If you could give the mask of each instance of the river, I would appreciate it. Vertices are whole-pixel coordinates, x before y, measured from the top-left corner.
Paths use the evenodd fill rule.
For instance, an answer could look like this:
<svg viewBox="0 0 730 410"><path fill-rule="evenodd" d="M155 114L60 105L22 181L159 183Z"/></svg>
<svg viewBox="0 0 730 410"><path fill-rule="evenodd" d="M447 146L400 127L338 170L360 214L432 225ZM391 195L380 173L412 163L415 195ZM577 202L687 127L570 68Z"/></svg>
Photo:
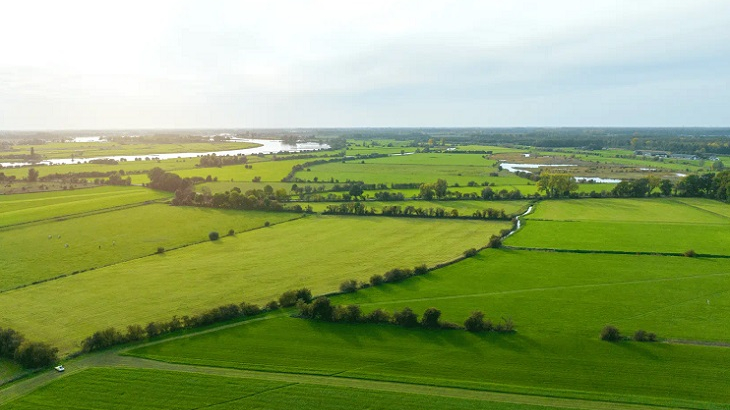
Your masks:
<svg viewBox="0 0 730 410"><path fill-rule="evenodd" d="M170 153L147 154L143 155L109 156L104 156L89 158L73 158L51 159L33 163L27 162L14 162L0 163L1 167L12 167L42 165L55 165L87 163L88 161L100 159L111 159L119 161L134 161L140 159L159 159L192 158L210 154L223 155L248 155L298 152L313 151L329 149L330 145L313 142L308 142L296 143L296 145L289 145L280 140L250 139L236 138L229 141L255 143L261 145L257 147L232 150L202 152Z"/></svg>

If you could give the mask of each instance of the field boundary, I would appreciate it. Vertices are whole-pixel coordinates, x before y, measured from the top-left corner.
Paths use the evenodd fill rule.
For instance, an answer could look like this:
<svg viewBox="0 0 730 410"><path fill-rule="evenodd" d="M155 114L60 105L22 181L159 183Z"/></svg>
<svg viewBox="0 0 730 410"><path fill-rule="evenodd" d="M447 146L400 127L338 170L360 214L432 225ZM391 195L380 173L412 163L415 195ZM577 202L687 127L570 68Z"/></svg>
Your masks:
<svg viewBox="0 0 730 410"><path fill-rule="evenodd" d="M594 254L630 255L653 256L682 257L688 257L680 252L661 252L639 251L598 250L574 249L548 248L546 247L528 247L503 245L501 248L509 250L539 251L546 252L571 253ZM730 255L704 254L697 253L695 257L726 259L730 259Z"/></svg>

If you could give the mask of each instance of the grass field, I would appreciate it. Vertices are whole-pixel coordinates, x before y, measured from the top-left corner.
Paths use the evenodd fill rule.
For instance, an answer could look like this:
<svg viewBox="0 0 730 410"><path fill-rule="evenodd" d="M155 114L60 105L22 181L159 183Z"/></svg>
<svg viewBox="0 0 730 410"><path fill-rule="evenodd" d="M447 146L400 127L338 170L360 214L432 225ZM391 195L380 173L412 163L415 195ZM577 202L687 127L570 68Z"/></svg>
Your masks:
<svg viewBox="0 0 730 410"><path fill-rule="evenodd" d="M415 220L408 218L325 217L309 217L304 219L189 247L88 272L0 294L0 311L5 312L0 320L0 326L11 327L27 335L29 339L49 341L66 352L74 349L83 338L100 329L168 318L175 314L190 314L225 303L237 303L244 300L261 304L277 298L283 291L304 286L319 294L338 290L339 284L347 279L367 280L373 273L382 273L396 267L412 267L422 263L433 265L461 255L464 250L485 245L491 235L510 226L507 222L431 220ZM64 303L48 304L61 295Z"/></svg>
<svg viewBox="0 0 730 410"><path fill-rule="evenodd" d="M30 395L0 407L10 410L49 408L88 409L108 408L123 409L191 409L210 408L223 410L228 409L253 408L258 409L299 408L338 409L344 408L369 410L394 408L420 410L452 408L467 409L482 409L486 405L496 410L543 409L548 407L488 402L481 400L446 397L435 394L417 394L371 390L367 389L275 381L158 370L92 368L54 382L39 389Z"/></svg>
<svg viewBox="0 0 730 410"><path fill-rule="evenodd" d="M58 276L101 267L153 254L160 247L169 249L208 240L208 233L216 231L225 236L231 228L239 232L263 226L265 222L276 223L296 218L298 214L224 210L188 207L173 207L161 204L153 204L74 218L49 221L44 223L20 226L0 233L0 247L5 251L0 254L0 271L4 272L0 280L0 291ZM28 243L35 244L31 248Z"/></svg>
<svg viewBox="0 0 730 410"><path fill-rule="evenodd" d="M66 191L0 196L0 228L5 226L77 214L138 203L170 197L170 193L135 187L121 187L105 186L90 189Z"/></svg>
<svg viewBox="0 0 730 410"><path fill-rule="evenodd" d="M681 253L691 249L700 254L730 255L730 236L726 234L730 228L730 206L716 201L692 198L679 200L671 199L612 199L545 201L538 204L520 232L507 240L506 244L513 246L578 250L586 250Z"/></svg>
<svg viewBox="0 0 730 410"><path fill-rule="evenodd" d="M547 395L705 407L687 400L728 403L730 393L724 388L730 359L730 348L625 342L616 344L598 341L598 333L605 324L614 324L626 334L639 329L654 331L661 337L724 341L730 340L730 332L724 324L730 317L729 283L730 261L719 259L706 260L649 256L558 254L538 252L487 250L473 258L399 284L382 286L335 298L336 303L360 303L364 310L383 308L390 311L408 306L419 313L432 306L442 309L445 320L461 322L472 310L481 309L491 318L511 316L517 325L517 334L480 336L461 331L406 330L390 326L329 324L289 318L280 318L147 347L134 352L145 357L194 364L289 372L301 372ZM240 355L241 351L257 352L253 355ZM297 349L289 348L296 339Z"/></svg>

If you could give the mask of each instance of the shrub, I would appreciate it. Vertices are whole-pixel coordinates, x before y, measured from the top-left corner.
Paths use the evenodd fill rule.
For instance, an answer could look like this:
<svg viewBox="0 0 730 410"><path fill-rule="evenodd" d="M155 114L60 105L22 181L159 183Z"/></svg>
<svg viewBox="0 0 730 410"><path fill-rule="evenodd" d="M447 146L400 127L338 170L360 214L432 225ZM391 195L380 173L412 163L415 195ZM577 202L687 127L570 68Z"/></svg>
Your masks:
<svg viewBox="0 0 730 410"><path fill-rule="evenodd" d="M279 309L280 307L278 302L274 300L272 300L265 305L266 310L271 311Z"/></svg>
<svg viewBox="0 0 730 410"><path fill-rule="evenodd" d="M514 324L511 318L502 318L502 322L494 326L493 329L494 331L504 333L509 333L514 332Z"/></svg>
<svg viewBox="0 0 730 410"><path fill-rule="evenodd" d="M369 281L371 286L377 286L382 284L383 282L384 284L384 278L383 276L379 274L376 274L371 276Z"/></svg>
<svg viewBox="0 0 730 410"><path fill-rule="evenodd" d="M298 290L292 290L285 292L280 296L279 301L279 305L282 307L290 307L295 305L299 299L306 303L310 302L312 299L311 291L307 288L303 288Z"/></svg>
<svg viewBox="0 0 730 410"><path fill-rule="evenodd" d="M441 315L441 311L436 308L432 307L427 309L426 309L422 317L421 321L421 325L426 328L431 328L433 329L441 327L439 321Z"/></svg>
<svg viewBox="0 0 730 410"><path fill-rule="evenodd" d="M124 338L129 341L138 341L144 339L146 335L146 333L143 327L139 325L128 325L127 328L127 332Z"/></svg>
<svg viewBox="0 0 730 410"><path fill-rule="evenodd" d="M362 313L359 305L353 304L342 307L336 311L335 320L340 321L351 323L356 323L362 320Z"/></svg>
<svg viewBox="0 0 730 410"><path fill-rule="evenodd" d="M364 321L368 323L389 323L391 320L391 315L387 312L379 308L371 312L364 317Z"/></svg>
<svg viewBox="0 0 730 410"><path fill-rule="evenodd" d="M82 350L85 352L89 352L109 347L126 341L124 335L113 327L111 327L104 330L95 332L93 335L85 339L82 343Z"/></svg>
<svg viewBox="0 0 730 410"><path fill-rule="evenodd" d="M425 264L421 264L423 265L416 266L413 271L413 274L416 275L422 275L428 273L428 268Z"/></svg>
<svg viewBox="0 0 730 410"><path fill-rule="evenodd" d="M412 276L413 272L409 269L403 269L397 268L389 271L385 273L384 277L384 281L389 283L394 282L398 282L408 278Z"/></svg>
<svg viewBox="0 0 730 410"><path fill-rule="evenodd" d="M261 313L261 309L258 305L250 303L242 302L239 306L239 310L241 315L246 316L253 316L258 314Z"/></svg>
<svg viewBox="0 0 730 410"><path fill-rule="evenodd" d="M333 317L334 309L328 297L320 297L311 302L311 318L326 321L332 321Z"/></svg>
<svg viewBox="0 0 730 410"><path fill-rule="evenodd" d="M695 257L697 256L696 252L692 249L690 249L686 251L682 254L686 257Z"/></svg>
<svg viewBox="0 0 730 410"><path fill-rule="evenodd" d="M234 229L230 229L228 232L228 236L233 236L235 233Z"/></svg>
<svg viewBox="0 0 730 410"><path fill-rule="evenodd" d="M485 320L484 319L484 313L480 311L473 311L469 317L465 320L464 325L465 329L470 332L480 332L489 330L491 329L487 329Z"/></svg>
<svg viewBox="0 0 730 410"><path fill-rule="evenodd" d="M469 250L464 251L463 255L467 258L475 256L478 252L477 249L473 248L467 249Z"/></svg>
<svg viewBox="0 0 730 410"><path fill-rule="evenodd" d="M416 314L409 307L405 307L402 311L398 312L398 311L394 312L393 317L393 323L405 327L414 327L418 325L418 318Z"/></svg>
<svg viewBox="0 0 730 410"><path fill-rule="evenodd" d="M264 225L265 227L269 227L271 225L269 221L265 221Z"/></svg>
<svg viewBox="0 0 730 410"><path fill-rule="evenodd" d="M463 329L463 327L455 323L451 322L440 322L440 327L441 329L450 330L454 330Z"/></svg>
<svg viewBox="0 0 730 410"><path fill-rule="evenodd" d="M215 231L211 231L208 236L211 241L215 241L219 239L219 233Z"/></svg>
<svg viewBox="0 0 730 410"><path fill-rule="evenodd" d="M156 252L157 254L161 254L165 252L165 248L163 247L158 247Z"/></svg>
<svg viewBox="0 0 730 410"><path fill-rule="evenodd" d="M351 293L356 291L358 287L357 282L354 280L347 280L343 282L342 282L340 286L340 291L344 293Z"/></svg>
<svg viewBox="0 0 730 410"><path fill-rule="evenodd" d="M621 340L621 336L619 330L615 327L610 325L606 325L602 330L600 334L601 340L614 342Z"/></svg>
<svg viewBox="0 0 730 410"><path fill-rule="evenodd" d="M634 341L643 342L655 342L657 338L656 334L644 331L645 330L639 330L634 333L633 338Z"/></svg>
<svg viewBox="0 0 730 410"><path fill-rule="evenodd" d="M487 245L487 247L492 248L500 248L502 245L502 239L501 237L496 235L492 235Z"/></svg>

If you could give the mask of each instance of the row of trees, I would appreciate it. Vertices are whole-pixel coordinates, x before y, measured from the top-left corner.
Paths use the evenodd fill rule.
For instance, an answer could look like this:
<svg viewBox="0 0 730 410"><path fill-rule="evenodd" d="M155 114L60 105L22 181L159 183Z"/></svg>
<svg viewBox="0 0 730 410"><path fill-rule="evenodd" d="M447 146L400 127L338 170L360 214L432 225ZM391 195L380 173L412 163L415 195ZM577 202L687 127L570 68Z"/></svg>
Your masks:
<svg viewBox="0 0 730 410"><path fill-rule="evenodd" d="M410 308L406 307L401 310L390 313L381 309L377 309L367 314L363 314L361 307L357 304L347 305L333 305L328 297L319 297L310 302L301 301L297 302L298 317L329 322L388 324L392 324L408 328L420 327L430 329L464 329L471 332L483 332L487 331L506 332L515 332L514 324L511 319L505 319L500 323L494 325L491 320L485 318L481 311L475 311L465 320L463 326L454 323L441 320L442 313L438 308L432 307L426 309L420 319L416 313Z"/></svg>
<svg viewBox="0 0 730 410"><path fill-rule="evenodd" d="M246 164L248 160L246 156L242 154L236 155L229 155L219 156L214 153L213 154L200 156L199 161L198 167L220 167L230 165Z"/></svg>
<svg viewBox="0 0 730 410"><path fill-rule="evenodd" d="M58 349L42 342L34 342L26 341L24 336L15 330L8 328L6 329L0 328L0 358L15 361L23 367L31 369L46 367L54 364L58 359Z"/></svg>
<svg viewBox="0 0 730 410"><path fill-rule="evenodd" d="M615 186L611 193L614 197L644 197L652 195L654 190L658 189L660 194L664 196L699 197L703 197L727 201L730 197L730 171L724 171L717 173L708 173L700 175L693 174L685 176L675 183L667 179L663 179L653 176L631 180L626 180L621 182Z"/></svg>
<svg viewBox="0 0 730 410"><path fill-rule="evenodd" d="M426 208L411 206L387 205L382 207L379 213L374 207L367 207L363 202L348 202L344 203L327 205L322 214L345 215L374 216L374 215L391 216L419 217L440 218L457 218L462 217L467 218L491 220L512 220L511 216L507 215L503 209L497 209L489 208L482 210L476 210L470 215L460 215L457 209L448 210L439 207L435 208L432 207Z"/></svg>
<svg viewBox="0 0 730 410"><path fill-rule="evenodd" d="M270 185L266 185L263 189L252 189L242 193L241 188L235 187L229 191L212 194L208 191L198 193L193 190L191 186L175 191L175 197L172 201L172 204L178 206L199 206L224 209L259 210L282 211L293 211L298 212L311 211L311 207L303 208L298 204L286 206L282 203L288 201L287 192L283 189L274 190Z"/></svg>
<svg viewBox="0 0 730 410"><path fill-rule="evenodd" d="M601 331L600 336L601 340L615 342L625 340L632 340L640 342L656 342L658 339L656 334L643 330L639 330L634 333L633 337L630 338L626 336L621 335L619 329L611 325L606 325Z"/></svg>

